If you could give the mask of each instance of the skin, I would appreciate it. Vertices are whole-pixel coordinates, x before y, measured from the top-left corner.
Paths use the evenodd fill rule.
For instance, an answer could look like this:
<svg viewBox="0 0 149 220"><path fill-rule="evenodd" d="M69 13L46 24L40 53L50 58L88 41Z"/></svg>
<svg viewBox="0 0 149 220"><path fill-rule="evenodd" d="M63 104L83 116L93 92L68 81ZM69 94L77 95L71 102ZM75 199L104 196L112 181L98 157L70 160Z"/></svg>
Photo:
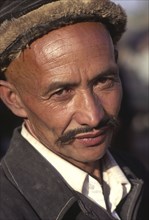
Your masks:
<svg viewBox="0 0 149 220"><path fill-rule="evenodd" d="M9 82L1 82L1 97L6 104L15 114L24 118L30 132L42 143L48 148L73 164L100 179L99 159L102 158L110 144L113 131L111 128L105 125L97 129L102 120L109 116L117 117L120 106L122 93L117 64L115 60L113 43L109 34L105 27L101 24L93 22L91 23L81 23L72 25L53 31L32 43L30 47L23 52L20 56L11 63L6 74ZM91 127L92 131L80 133L76 134L75 138L64 143L60 143L56 140L68 131L85 127Z"/></svg>

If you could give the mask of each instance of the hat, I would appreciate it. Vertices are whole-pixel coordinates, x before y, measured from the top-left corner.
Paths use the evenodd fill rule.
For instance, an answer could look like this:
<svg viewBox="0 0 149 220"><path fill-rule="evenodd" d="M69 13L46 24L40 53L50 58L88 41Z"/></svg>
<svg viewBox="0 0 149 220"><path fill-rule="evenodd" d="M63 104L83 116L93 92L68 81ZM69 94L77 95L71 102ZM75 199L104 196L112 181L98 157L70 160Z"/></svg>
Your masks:
<svg viewBox="0 0 149 220"><path fill-rule="evenodd" d="M117 5L109 0L1 0L0 7L0 72L4 72L12 60L14 60L22 50L29 46L32 42L46 34L51 31L67 25L82 22L92 22L94 21L103 23L107 28L115 45L122 35L125 30L126 24L126 15L124 11L121 6Z"/></svg>

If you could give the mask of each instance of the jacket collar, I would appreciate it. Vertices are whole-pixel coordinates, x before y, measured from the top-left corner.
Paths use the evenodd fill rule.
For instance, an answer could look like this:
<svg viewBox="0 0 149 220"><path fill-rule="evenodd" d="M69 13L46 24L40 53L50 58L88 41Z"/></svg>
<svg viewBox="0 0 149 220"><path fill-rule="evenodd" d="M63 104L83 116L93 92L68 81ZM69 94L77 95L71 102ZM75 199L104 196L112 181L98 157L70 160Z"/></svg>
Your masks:
<svg viewBox="0 0 149 220"><path fill-rule="evenodd" d="M67 211L71 206L77 200L68 186L61 176L56 172L54 167L53 167L37 152L30 145L20 134L17 129L14 134L8 151L2 162L2 166L3 166L6 174L9 179L13 184L28 201L36 212L40 217L42 219L49 219L49 215L52 219L56 219L58 220L60 215L64 215L61 213ZM55 192L57 193L55 197Z"/></svg>
<svg viewBox="0 0 149 220"><path fill-rule="evenodd" d="M144 170L141 167L138 163L139 162L124 152L122 153L118 153L112 150L112 152L111 152L124 173L127 177L129 180L131 184L131 190L129 194L122 200L116 209L122 219L132 220L136 220L137 218L139 206L142 199L144 187L144 183L143 179L144 179L142 174ZM139 167L140 169L140 170L138 169Z"/></svg>
<svg viewBox="0 0 149 220"><path fill-rule="evenodd" d="M8 151L2 162L3 167L7 176L12 183L20 192L26 199L40 217L42 219L48 219L50 215L52 219L60 220L70 207L78 200L73 191L62 178L61 175L55 172L55 168L51 165L20 135L20 129L15 130L15 131ZM126 213L130 215L127 219L132 219L133 211L139 197L140 197L143 183L141 179L137 179L135 175L128 168L122 161L118 155L114 155L114 157L131 183L132 185L132 189L128 196L123 200L118 208L118 213L119 211L121 217L125 219ZM131 206L129 200L133 201ZM55 197L55 192L57 193Z"/></svg>

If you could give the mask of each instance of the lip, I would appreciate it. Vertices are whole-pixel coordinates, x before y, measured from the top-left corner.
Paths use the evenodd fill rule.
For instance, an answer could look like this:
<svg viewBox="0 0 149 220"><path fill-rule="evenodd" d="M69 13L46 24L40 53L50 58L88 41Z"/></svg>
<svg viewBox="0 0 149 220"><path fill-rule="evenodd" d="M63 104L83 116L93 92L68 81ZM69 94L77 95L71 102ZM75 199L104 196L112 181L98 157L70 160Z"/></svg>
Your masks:
<svg viewBox="0 0 149 220"><path fill-rule="evenodd" d="M100 131L96 132L92 132L85 134L81 134L76 136L77 139L92 138L94 138L102 134L104 131Z"/></svg>
<svg viewBox="0 0 149 220"><path fill-rule="evenodd" d="M99 145L103 143L107 136L107 131L109 130L108 128L110 127L105 127L105 128L99 131L94 131L89 133L77 135L75 138L75 140L81 144L82 144L87 147L91 147Z"/></svg>

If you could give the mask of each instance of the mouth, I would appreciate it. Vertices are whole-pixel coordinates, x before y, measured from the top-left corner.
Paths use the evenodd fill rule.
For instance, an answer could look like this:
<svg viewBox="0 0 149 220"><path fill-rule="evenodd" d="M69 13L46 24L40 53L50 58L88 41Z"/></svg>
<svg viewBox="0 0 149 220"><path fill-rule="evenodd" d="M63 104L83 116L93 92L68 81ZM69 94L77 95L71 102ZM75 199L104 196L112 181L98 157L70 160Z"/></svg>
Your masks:
<svg viewBox="0 0 149 220"><path fill-rule="evenodd" d="M57 139L56 144L61 145L65 145L70 144L75 141L80 142L77 144L87 144L87 146L91 146L99 144L103 142L105 138L109 136L108 132L114 130L114 128L118 127L118 120L114 117L107 117L109 118L104 118L97 127L93 128L88 126L74 129L66 132Z"/></svg>
<svg viewBox="0 0 149 220"><path fill-rule="evenodd" d="M109 126L106 127L105 126L102 130L98 131L95 131L95 130L89 133L76 135L75 139L78 143L83 145L87 147L91 147L96 146L102 144L105 140L107 136L110 129L109 130Z"/></svg>

